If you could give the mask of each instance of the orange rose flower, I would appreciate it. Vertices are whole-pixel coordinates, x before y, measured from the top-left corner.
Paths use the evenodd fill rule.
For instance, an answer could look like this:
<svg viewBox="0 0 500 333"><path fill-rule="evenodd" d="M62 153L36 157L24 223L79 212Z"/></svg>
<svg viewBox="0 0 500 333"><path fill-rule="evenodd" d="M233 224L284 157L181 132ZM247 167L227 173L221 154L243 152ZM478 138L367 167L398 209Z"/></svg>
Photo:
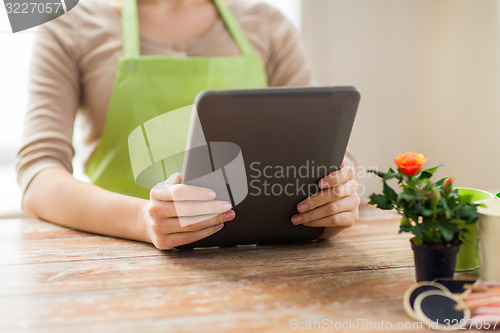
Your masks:
<svg viewBox="0 0 500 333"><path fill-rule="evenodd" d="M428 159L429 158L425 158L423 154L408 152L404 154L399 154L397 158L393 160L402 172L408 176L413 176L419 172Z"/></svg>

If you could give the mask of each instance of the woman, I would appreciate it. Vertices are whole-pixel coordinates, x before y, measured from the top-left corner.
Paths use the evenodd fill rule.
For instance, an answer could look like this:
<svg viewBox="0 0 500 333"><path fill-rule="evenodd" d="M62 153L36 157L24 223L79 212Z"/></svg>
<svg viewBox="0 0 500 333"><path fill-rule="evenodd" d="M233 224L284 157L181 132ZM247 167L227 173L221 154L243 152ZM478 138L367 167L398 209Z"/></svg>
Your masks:
<svg viewBox="0 0 500 333"><path fill-rule="evenodd" d="M277 86L310 85L314 82L297 33L279 12L265 4L234 0L227 4L222 0L171 0L145 1L125 0L107 3L99 0L88 0L78 4L72 11L41 27L34 50L32 61L29 107L26 120L23 145L18 156L18 179L24 191L23 208L27 214L79 230L153 243L158 249L168 249L193 242L215 233L236 216L228 203L213 200L216 194L209 189L182 185L178 175L171 176L164 186L156 187L149 192L137 188L131 174L127 145L127 135L143 122L167 111L191 104L198 91L211 88L254 88L268 85ZM359 200L353 167L346 167L321 179L319 184L324 190L297 204L298 213L291 218L290 223L326 228L321 238L329 238L357 221ZM84 139L82 153L86 170L93 184L79 181L72 176L71 160L73 156L72 136L73 124L78 110ZM184 227L179 225L179 218L206 214L217 214L210 219ZM148 108L143 108L141 102L148 100ZM174 208L173 195L177 200Z"/></svg>

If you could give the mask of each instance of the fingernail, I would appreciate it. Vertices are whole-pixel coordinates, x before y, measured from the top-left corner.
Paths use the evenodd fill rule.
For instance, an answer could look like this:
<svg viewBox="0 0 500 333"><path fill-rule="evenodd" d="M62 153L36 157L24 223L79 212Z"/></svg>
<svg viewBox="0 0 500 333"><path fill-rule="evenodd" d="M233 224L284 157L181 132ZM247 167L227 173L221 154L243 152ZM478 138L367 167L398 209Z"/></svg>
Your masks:
<svg viewBox="0 0 500 333"><path fill-rule="evenodd" d="M215 226L215 230L217 231L223 228L224 224L222 223L219 224Z"/></svg>
<svg viewBox="0 0 500 333"><path fill-rule="evenodd" d="M225 211L230 210L232 207L231 203L227 202L226 202L222 204L222 209Z"/></svg>
<svg viewBox="0 0 500 333"><path fill-rule="evenodd" d="M303 203L302 203L298 205L297 210L301 213L306 211L308 207L307 204Z"/></svg>
<svg viewBox="0 0 500 333"><path fill-rule="evenodd" d="M232 211L225 212L224 215L225 220L232 220L235 216L235 212L231 210Z"/></svg>
<svg viewBox="0 0 500 333"><path fill-rule="evenodd" d="M299 224L302 220L302 216L298 215L293 215L295 216L292 216L291 220L293 224Z"/></svg>
<svg viewBox="0 0 500 333"><path fill-rule="evenodd" d="M216 197L216 193L214 191L210 190L211 191L208 191L206 196L208 200L209 199L210 200L215 198Z"/></svg>
<svg viewBox="0 0 500 333"><path fill-rule="evenodd" d="M164 182L167 184L172 184L177 178L180 174L181 173L174 173Z"/></svg>
<svg viewBox="0 0 500 333"><path fill-rule="evenodd" d="M318 185L319 187L323 189L329 187L329 185L327 181L323 180L321 180Z"/></svg>

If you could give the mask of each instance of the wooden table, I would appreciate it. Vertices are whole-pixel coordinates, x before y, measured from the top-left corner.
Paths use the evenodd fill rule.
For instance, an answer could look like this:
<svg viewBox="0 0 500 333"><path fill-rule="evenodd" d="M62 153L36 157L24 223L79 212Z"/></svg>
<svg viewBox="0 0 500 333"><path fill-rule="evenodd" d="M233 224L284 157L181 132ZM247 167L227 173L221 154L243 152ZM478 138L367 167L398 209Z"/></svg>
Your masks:
<svg viewBox="0 0 500 333"><path fill-rule="evenodd" d="M399 331L425 332L427 326L412 322L402 308L402 298L405 291L414 281L413 255L408 241L411 236L398 234L399 217L363 206L360 223L337 236L333 241L296 245L217 249L185 252L160 251L147 244L83 233L31 218L0 220L0 333L26 329L38 332L273 332L320 331L318 324L326 331L351 331L367 332L398 331L398 325L404 326ZM474 271L465 277L478 277ZM315 324L317 329L302 329Z"/></svg>

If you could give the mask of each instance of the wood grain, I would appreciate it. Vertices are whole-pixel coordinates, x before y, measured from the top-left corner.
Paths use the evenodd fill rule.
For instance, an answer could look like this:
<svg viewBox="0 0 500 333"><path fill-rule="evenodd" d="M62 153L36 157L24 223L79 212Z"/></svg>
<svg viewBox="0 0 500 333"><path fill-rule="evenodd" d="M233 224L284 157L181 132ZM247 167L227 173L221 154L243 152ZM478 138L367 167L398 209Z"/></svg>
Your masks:
<svg viewBox="0 0 500 333"><path fill-rule="evenodd" d="M214 249L198 251L160 251L147 244L83 233L31 218L0 220L0 332L23 330L39 332L277 332L303 331L292 325L323 324L317 331L350 331L365 332L382 331L369 326L385 323L410 325L398 331L424 332L428 330L415 323L403 312L402 299L404 292L414 281L413 256L409 244L409 236L398 234L399 217L364 208L360 223L338 235L333 241L291 245ZM475 278L477 273L461 276ZM335 324L349 326L335 328ZM324 329L327 323L334 326Z"/></svg>

